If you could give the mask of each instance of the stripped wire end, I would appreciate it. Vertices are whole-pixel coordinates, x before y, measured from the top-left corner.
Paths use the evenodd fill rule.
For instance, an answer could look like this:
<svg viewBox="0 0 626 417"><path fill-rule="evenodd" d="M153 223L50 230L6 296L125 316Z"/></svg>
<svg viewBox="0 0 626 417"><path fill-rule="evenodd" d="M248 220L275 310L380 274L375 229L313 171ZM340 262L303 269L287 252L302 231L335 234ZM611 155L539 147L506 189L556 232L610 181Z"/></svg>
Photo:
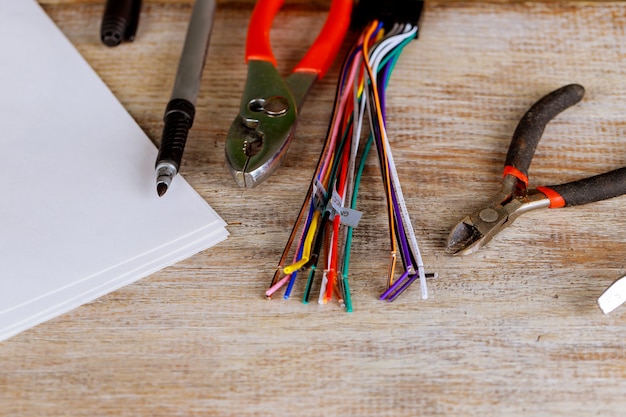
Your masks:
<svg viewBox="0 0 626 417"><path fill-rule="evenodd" d="M320 291L318 299L318 304L326 304L327 300L325 296L327 285L328 284L327 271L324 271L323 273Z"/></svg>
<svg viewBox="0 0 626 417"><path fill-rule="evenodd" d="M420 274L409 274L405 272L405 273L398 278L393 285L389 287L386 291L382 293L378 299L391 302L398 298L411 284L417 280L421 279ZM435 273L427 273L423 275L426 278L437 278L439 274Z"/></svg>
<svg viewBox="0 0 626 417"><path fill-rule="evenodd" d="M287 275L282 278L282 279L278 281L271 287L265 292L266 297L270 298L271 300L272 295L281 288L284 284L288 282L291 277L291 275Z"/></svg>

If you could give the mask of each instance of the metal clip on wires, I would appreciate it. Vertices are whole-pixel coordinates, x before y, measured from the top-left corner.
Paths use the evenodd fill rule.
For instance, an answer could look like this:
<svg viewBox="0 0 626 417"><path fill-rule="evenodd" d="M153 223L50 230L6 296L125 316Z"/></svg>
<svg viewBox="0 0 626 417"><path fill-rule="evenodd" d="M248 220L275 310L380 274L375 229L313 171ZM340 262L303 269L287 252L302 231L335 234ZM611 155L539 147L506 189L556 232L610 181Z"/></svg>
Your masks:
<svg viewBox="0 0 626 417"><path fill-rule="evenodd" d="M386 291L379 297L384 300L393 301L416 280L420 280L422 297L427 298L426 276L423 263L405 202L385 127L385 92L391 73L404 47L417 36L417 26L424 1L401 1L381 2L362 0L358 6L356 19L364 28L345 59L339 81L331 123L317 168L306 197L266 295L270 297L280 288L287 285L283 298L289 298L298 275L308 270L302 302L309 303L317 272L321 271L318 302L323 305L336 296L340 304L349 312L353 310L348 279L352 236L359 214L355 209L360 180L370 148L376 146L380 163L387 204L390 240L390 257ZM299 231L299 240L291 263L287 264L292 245ZM370 120L370 132L363 132L363 126L366 113ZM402 261L404 269L398 276L396 269L398 254ZM367 142L361 142L366 133ZM382 15L386 21L378 20Z"/></svg>

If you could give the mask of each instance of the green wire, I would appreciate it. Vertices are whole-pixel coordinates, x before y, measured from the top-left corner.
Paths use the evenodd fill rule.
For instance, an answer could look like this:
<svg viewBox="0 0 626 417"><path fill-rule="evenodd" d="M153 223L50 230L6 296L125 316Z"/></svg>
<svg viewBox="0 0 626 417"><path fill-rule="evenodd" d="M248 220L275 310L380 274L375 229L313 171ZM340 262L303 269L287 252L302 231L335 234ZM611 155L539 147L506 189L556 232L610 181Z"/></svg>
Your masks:
<svg viewBox="0 0 626 417"><path fill-rule="evenodd" d="M353 227L348 227L345 246L343 272L342 270L343 277L346 308L347 312L353 312L348 280L348 273L350 260L352 239L353 231ZM373 134L370 134L363 150L361 159L357 173L355 177L355 181L354 186L351 204L351 208L355 210L356 206L357 196L361 178L364 170L366 160L374 138Z"/></svg>
<svg viewBox="0 0 626 417"><path fill-rule="evenodd" d="M413 38L408 38L401 43L389 54L381 61L380 68L384 67L389 60L393 58L389 72L390 76L387 79L384 88L386 89L392 73L401 54L405 46L413 40Z"/></svg>
<svg viewBox="0 0 626 417"><path fill-rule="evenodd" d="M308 304L311 290L312 286L313 278L315 274L316 270L316 265L312 265L310 268L305 290L302 301L303 304Z"/></svg>

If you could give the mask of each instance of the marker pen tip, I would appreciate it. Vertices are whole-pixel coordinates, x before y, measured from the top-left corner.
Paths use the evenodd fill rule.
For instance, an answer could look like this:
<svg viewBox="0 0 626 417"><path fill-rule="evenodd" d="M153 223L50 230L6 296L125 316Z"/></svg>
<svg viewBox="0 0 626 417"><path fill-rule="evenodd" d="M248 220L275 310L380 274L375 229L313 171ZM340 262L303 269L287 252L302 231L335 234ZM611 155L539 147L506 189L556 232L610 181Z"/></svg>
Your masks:
<svg viewBox="0 0 626 417"><path fill-rule="evenodd" d="M163 196L168 189L174 177L177 173L176 167L172 164L168 162L163 162L156 167L157 174L156 179L157 192L159 196Z"/></svg>
<svg viewBox="0 0 626 417"><path fill-rule="evenodd" d="M168 188L167 184L166 184L162 182L157 184L157 192L159 196L160 197L164 195Z"/></svg>

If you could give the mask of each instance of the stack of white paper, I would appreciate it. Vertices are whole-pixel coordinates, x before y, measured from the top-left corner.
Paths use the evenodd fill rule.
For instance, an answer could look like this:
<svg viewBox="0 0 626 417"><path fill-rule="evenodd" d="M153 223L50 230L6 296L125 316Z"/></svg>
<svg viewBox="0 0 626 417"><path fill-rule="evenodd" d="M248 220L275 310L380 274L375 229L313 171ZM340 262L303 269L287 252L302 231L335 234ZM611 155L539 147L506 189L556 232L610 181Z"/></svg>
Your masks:
<svg viewBox="0 0 626 417"><path fill-rule="evenodd" d="M197 193L178 175L165 197L159 198L155 190L154 162L158 151L99 78L34 0L0 0L0 152L0 314L0 340L4 339L212 246L226 238L225 223Z"/></svg>

